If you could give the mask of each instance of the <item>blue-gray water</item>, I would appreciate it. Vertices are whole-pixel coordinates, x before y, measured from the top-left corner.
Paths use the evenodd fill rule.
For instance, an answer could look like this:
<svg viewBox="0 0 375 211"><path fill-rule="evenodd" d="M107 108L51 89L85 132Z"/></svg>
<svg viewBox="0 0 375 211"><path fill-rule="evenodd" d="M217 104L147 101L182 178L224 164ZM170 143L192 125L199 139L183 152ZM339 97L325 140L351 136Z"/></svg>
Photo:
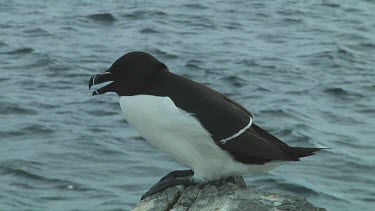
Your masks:
<svg viewBox="0 0 375 211"><path fill-rule="evenodd" d="M267 174L246 177L247 184L252 188L304 196L315 205L332 210L373 210L375 205L375 67L375 1L301 1L270 1L256 0L190 2L158 1L143 2L133 1L97 1L83 0L53 1L29 0L9 1L2 0L0 7L0 210L129 210L146 190L162 176L172 170L183 168L144 141L122 118L117 96L110 94L93 98L87 86L91 75L104 71L122 54L134 50L147 51L166 63L172 71L208 85L241 103L256 115L256 122L292 146L328 147L332 148L300 162L280 167Z"/></svg>

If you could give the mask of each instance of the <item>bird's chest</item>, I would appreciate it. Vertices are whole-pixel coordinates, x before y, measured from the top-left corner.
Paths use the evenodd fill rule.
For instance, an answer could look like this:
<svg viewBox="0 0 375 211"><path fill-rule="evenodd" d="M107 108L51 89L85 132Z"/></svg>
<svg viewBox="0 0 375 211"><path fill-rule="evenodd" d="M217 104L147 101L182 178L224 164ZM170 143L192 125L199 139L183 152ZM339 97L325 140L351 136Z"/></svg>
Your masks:
<svg viewBox="0 0 375 211"><path fill-rule="evenodd" d="M159 148L174 158L182 164L193 168L199 164L199 157L208 153L216 153L218 148L207 131L202 127L198 120L188 113L176 107L172 100L167 97L162 97L147 95L138 95L136 96L124 96L120 97L120 106L129 124L139 131L146 140Z"/></svg>
<svg viewBox="0 0 375 211"><path fill-rule="evenodd" d="M146 139L150 138L154 139L156 138L160 139L162 137L167 135L170 136L172 135L180 137L186 135L209 135L194 117L175 106L175 105L171 99L167 97L163 97L148 95L138 95L136 96L124 96L120 97L120 105L127 121L143 135Z"/></svg>

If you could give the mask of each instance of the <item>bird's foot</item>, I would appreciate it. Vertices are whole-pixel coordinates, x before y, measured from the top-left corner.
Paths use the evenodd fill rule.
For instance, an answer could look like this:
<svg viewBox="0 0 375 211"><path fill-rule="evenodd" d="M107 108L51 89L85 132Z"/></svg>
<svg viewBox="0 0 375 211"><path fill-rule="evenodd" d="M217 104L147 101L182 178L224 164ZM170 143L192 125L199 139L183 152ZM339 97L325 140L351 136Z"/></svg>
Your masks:
<svg viewBox="0 0 375 211"><path fill-rule="evenodd" d="M160 183L165 180L170 179L176 178L179 177L187 177L195 175L193 174L195 173L191 170L176 170L174 171L173 171L162 177L154 186L150 188L150 190L152 189Z"/></svg>
<svg viewBox="0 0 375 211"><path fill-rule="evenodd" d="M188 186L190 185L194 185L195 183L192 179L193 174L194 174L192 170L179 170L171 172L165 176L148 191L141 197L141 201L142 200L147 197L156 193L161 192L167 189L168 188L180 185Z"/></svg>
<svg viewBox="0 0 375 211"><path fill-rule="evenodd" d="M191 170L176 170L174 171L173 171L169 173L160 179L159 182L161 182L167 179L175 178L180 177L187 177L191 176L190 177L194 175L194 172Z"/></svg>

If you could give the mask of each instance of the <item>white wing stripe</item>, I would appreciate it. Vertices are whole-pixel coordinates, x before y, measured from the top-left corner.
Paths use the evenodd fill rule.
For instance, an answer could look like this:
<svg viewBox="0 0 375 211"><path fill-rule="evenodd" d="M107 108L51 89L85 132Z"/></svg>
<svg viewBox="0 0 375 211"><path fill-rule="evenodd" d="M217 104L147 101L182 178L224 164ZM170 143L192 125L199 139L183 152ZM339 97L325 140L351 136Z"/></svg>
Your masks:
<svg viewBox="0 0 375 211"><path fill-rule="evenodd" d="M250 119L248 125L243 128L233 135L224 139L223 139L219 141L221 143L219 144L224 144L228 141L239 136L249 128L251 127L252 123L252 121L255 119L254 115L251 114Z"/></svg>

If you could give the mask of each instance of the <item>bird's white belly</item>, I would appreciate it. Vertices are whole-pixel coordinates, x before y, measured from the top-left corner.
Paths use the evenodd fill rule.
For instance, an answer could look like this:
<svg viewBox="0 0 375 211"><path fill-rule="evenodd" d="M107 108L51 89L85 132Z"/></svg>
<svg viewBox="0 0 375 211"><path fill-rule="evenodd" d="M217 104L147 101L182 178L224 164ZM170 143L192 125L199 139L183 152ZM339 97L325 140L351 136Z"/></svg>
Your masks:
<svg viewBox="0 0 375 211"><path fill-rule="evenodd" d="M134 96L120 96L120 106L127 120L147 141L156 146L182 164L191 168L194 172L194 180L212 180L227 176L232 176L263 171L266 166L252 165L247 165L234 161L230 154L216 145L211 136L194 116L178 108L170 98L147 95L138 95Z"/></svg>

